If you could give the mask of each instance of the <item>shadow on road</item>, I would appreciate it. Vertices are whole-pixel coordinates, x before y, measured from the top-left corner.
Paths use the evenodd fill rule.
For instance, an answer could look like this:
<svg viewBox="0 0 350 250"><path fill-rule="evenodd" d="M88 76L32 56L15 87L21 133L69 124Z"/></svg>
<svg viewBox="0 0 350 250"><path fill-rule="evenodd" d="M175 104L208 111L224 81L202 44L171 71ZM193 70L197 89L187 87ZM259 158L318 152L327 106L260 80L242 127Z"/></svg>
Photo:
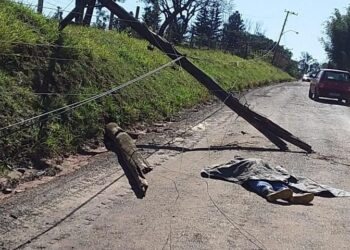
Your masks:
<svg viewBox="0 0 350 250"><path fill-rule="evenodd" d="M279 152L286 153L284 152L299 154L305 154L305 152L303 151L281 151L280 149L274 148L249 147L242 146L236 145L214 146L197 148L191 148L175 146L160 145L154 144L149 144L147 145L137 145L137 148L146 149L151 149L158 150L162 149L165 150L169 150L181 152L185 152L206 151L215 151L236 150L247 151L268 152Z"/></svg>

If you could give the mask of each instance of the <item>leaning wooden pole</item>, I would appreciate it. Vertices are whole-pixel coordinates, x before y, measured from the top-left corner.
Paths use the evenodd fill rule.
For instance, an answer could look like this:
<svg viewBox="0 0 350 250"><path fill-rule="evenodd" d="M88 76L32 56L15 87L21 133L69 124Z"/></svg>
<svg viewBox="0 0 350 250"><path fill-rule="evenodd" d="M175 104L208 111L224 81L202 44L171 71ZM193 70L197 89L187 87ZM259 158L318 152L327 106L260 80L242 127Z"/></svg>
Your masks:
<svg viewBox="0 0 350 250"><path fill-rule="evenodd" d="M88 0L87 4L87 8L84 19L83 20L83 24L86 26L90 26L93 14L94 8L95 8L96 0Z"/></svg>
<svg viewBox="0 0 350 250"><path fill-rule="evenodd" d="M79 9L80 8L76 7L59 23L59 29L60 31L64 29L67 25L71 23L74 18L76 18L77 15L79 11Z"/></svg>
<svg viewBox="0 0 350 250"><path fill-rule="evenodd" d="M226 105L247 121L278 147L282 150L288 150L287 144L282 140L284 140L293 144L309 153L312 153L312 147L268 119L256 113L240 103L238 99L223 89L218 83L190 61L182 54L170 43L147 28L147 26L139 21L128 13L126 10L111 0L100 0L101 4L107 8L131 27L140 35L156 47L166 54L173 60L183 56L185 57L176 63L189 73L209 90Z"/></svg>
<svg viewBox="0 0 350 250"><path fill-rule="evenodd" d="M86 0L76 0L75 3L76 1L76 5L78 12L77 10L77 15L75 17L75 22L78 24L82 24L83 22L84 11L86 3Z"/></svg>

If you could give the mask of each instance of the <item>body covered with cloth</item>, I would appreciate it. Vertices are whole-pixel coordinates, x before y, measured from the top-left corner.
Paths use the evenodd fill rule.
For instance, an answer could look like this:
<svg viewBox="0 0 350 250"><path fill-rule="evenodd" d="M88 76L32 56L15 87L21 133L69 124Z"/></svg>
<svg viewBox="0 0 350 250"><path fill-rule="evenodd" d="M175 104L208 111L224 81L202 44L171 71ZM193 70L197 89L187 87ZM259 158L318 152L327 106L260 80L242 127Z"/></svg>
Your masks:
<svg viewBox="0 0 350 250"><path fill-rule="evenodd" d="M292 175L285 169L280 166L272 166L268 163L260 159L247 159L236 157L235 159L227 163L206 168L201 171L201 176L205 178L210 178L223 180L243 185L247 182L253 180L261 180L271 182L282 182L294 191L302 193L311 193L319 196L328 197L350 197L350 192L348 192L325 185L320 184L308 178L299 176Z"/></svg>

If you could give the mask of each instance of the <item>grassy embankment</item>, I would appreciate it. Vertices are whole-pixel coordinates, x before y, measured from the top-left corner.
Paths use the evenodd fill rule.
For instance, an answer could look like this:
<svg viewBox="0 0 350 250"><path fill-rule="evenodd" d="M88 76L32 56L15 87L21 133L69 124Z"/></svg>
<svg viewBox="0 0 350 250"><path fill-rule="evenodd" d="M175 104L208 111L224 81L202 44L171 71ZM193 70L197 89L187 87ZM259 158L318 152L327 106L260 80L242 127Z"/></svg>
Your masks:
<svg viewBox="0 0 350 250"><path fill-rule="evenodd" d="M92 94L96 94L127 81L169 62L169 59L158 51L146 50L147 42L115 32L106 32L92 28L70 26L64 30L60 39L63 46L56 51L48 45L55 43L59 38L56 21L46 19L21 6L1 0L0 7L0 128L39 114L86 98ZM169 67L161 72L115 94L83 106L73 111L41 123L36 122L29 127L20 126L21 130L5 137L1 134L0 147L0 173L5 164L19 166L26 164L37 156L47 157L63 153L73 152L87 140L100 138L106 121L115 121L126 127L140 121L148 122L169 117L184 108L189 107L213 97L197 82L179 67ZM231 55L216 51L184 49L179 48L189 55L204 58L195 62L228 90L237 90L292 79L289 75L261 61L245 60ZM37 95L41 92L62 93L58 95ZM62 58L57 60L51 65L48 57Z"/></svg>

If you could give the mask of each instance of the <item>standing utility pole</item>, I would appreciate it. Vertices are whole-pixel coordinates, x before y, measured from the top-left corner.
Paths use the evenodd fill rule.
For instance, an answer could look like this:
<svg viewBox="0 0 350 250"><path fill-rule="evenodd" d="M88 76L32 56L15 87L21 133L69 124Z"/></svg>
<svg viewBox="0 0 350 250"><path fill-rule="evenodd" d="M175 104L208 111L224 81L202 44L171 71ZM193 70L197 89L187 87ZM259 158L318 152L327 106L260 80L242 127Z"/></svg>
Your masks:
<svg viewBox="0 0 350 250"><path fill-rule="evenodd" d="M42 14L43 10L44 0L38 0L37 12L40 14Z"/></svg>
<svg viewBox="0 0 350 250"><path fill-rule="evenodd" d="M286 14L286 15L283 25L278 41L276 45L276 47L274 51L272 62L272 64L274 64L276 57L278 49L278 47L279 45L284 32L285 27L289 16L289 14L295 15L297 16L298 14L294 12L285 10Z"/></svg>

